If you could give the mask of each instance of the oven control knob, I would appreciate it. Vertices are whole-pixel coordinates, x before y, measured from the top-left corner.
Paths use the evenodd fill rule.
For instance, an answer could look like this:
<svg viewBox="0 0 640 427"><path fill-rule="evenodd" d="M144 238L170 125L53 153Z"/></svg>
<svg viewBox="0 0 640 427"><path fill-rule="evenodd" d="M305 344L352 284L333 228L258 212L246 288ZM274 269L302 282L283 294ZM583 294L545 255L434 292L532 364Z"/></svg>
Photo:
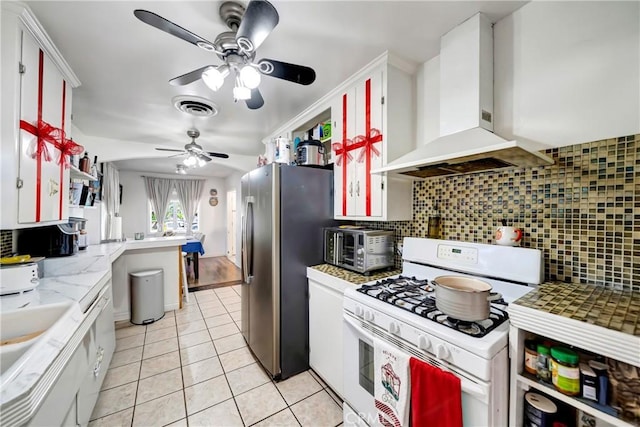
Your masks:
<svg viewBox="0 0 640 427"><path fill-rule="evenodd" d="M388 332L395 335L399 335L400 333L400 327L397 323L393 322L390 322L388 330L390 331Z"/></svg>
<svg viewBox="0 0 640 427"><path fill-rule="evenodd" d="M364 310L364 319L368 321L373 321L374 319L374 314L370 311L366 310L365 312Z"/></svg>
<svg viewBox="0 0 640 427"><path fill-rule="evenodd" d="M437 358L444 360L448 358L450 356L450 352L447 347L443 344L438 344L436 347L436 354Z"/></svg>
<svg viewBox="0 0 640 427"><path fill-rule="evenodd" d="M356 306L355 309L355 313L357 317L361 317L362 318L364 313L363 309L359 306Z"/></svg>
<svg viewBox="0 0 640 427"><path fill-rule="evenodd" d="M429 339L425 336L422 336L422 334L419 338L418 347L422 350L427 350L431 347L431 343Z"/></svg>

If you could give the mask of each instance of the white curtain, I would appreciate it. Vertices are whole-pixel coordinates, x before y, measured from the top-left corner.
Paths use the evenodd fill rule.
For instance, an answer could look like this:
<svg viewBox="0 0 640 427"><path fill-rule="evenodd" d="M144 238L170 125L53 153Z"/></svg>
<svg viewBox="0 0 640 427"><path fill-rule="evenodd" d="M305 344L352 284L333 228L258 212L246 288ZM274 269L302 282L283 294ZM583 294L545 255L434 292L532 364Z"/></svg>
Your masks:
<svg viewBox="0 0 640 427"><path fill-rule="evenodd" d="M144 177L147 196L156 215L158 232L163 233L163 228L164 220L169 201L173 188L173 180L161 178Z"/></svg>
<svg viewBox="0 0 640 427"><path fill-rule="evenodd" d="M121 225L119 216L120 198L119 171L110 163L103 164L103 202L105 207L106 219L104 223L104 238L108 240L111 239L121 239Z"/></svg>
<svg viewBox="0 0 640 427"><path fill-rule="evenodd" d="M185 219L186 236L190 236L193 234L191 226L193 222L204 187L205 180L175 180L174 183L179 202L180 202Z"/></svg>

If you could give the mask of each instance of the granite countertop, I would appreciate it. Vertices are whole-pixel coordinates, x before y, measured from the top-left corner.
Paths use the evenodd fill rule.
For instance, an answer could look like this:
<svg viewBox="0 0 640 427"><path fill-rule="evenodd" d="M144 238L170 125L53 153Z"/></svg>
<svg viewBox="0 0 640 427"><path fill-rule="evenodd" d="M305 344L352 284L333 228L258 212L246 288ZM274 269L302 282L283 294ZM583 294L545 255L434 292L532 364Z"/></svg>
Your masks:
<svg viewBox="0 0 640 427"><path fill-rule="evenodd" d="M627 334L640 337L640 292L613 290L600 286L585 284L550 282L541 285L535 290L518 299L512 304L584 322Z"/></svg>
<svg viewBox="0 0 640 427"><path fill-rule="evenodd" d="M390 270L384 270L373 272L368 276L349 270L338 267L328 264L322 264L309 267L330 275L357 285L372 281L377 280L396 275L400 275L401 271L396 269Z"/></svg>

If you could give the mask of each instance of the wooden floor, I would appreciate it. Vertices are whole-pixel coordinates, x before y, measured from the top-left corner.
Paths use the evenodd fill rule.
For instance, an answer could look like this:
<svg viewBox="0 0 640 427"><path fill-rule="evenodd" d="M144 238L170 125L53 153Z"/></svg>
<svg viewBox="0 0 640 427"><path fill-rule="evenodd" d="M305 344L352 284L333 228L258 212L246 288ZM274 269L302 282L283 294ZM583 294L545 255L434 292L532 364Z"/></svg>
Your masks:
<svg viewBox="0 0 640 427"><path fill-rule="evenodd" d="M242 283L241 270L225 256L217 257L199 258L199 279L195 280L192 274L188 276L188 287L190 291L210 289Z"/></svg>

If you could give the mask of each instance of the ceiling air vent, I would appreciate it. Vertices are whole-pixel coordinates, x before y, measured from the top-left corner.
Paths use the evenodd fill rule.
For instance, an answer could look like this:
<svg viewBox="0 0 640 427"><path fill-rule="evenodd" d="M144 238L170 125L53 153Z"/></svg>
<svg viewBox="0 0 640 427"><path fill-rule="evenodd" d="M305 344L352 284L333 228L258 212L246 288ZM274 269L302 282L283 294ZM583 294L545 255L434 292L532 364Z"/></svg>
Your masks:
<svg viewBox="0 0 640 427"><path fill-rule="evenodd" d="M198 117L211 117L217 115L219 110L217 105L210 100L201 97L181 95L182 96L177 96L172 99L175 108L185 113Z"/></svg>

